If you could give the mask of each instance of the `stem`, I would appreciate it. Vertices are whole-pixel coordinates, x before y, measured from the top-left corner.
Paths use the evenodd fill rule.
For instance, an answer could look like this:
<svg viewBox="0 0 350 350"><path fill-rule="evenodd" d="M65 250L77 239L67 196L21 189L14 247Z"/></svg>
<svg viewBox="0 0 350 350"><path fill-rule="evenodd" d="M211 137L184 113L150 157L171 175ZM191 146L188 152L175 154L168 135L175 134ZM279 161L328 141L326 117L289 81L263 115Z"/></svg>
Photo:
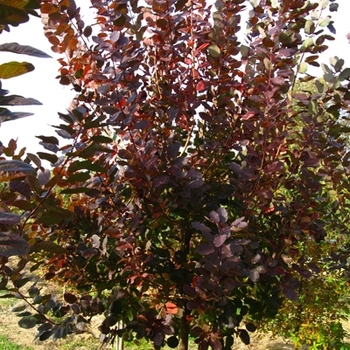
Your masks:
<svg viewBox="0 0 350 350"><path fill-rule="evenodd" d="M46 315L39 311L34 305L30 303L24 295L20 292L18 288L16 288L18 294L27 305L29 306L36 312L45 319L45 320L53 325L59 326L60 324L53 321L47 317L46 316Z"/></svg>
<svg viewBox="0 0 350 350"><path fill-rule="evenodd" d="M189 310L187 310L184 306L184 313L180 321L180 335L179 350L188 350L189 330L189 324L187 320L187 316L189 315Z"/></svg>

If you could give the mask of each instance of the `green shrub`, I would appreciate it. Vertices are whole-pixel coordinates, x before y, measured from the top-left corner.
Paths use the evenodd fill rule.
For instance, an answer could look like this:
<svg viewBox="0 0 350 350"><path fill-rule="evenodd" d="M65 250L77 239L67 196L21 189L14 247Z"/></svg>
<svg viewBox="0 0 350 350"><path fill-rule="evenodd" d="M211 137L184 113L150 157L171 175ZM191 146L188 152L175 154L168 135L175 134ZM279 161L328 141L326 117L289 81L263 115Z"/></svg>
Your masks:
<svg viewBox="0 0 350 350"><path fill-rule="evenodd" d="M265 320L263 323L263 330L270 331L275 335L282 336L286 338L292 339L295 347L299 348L304 344L309 345L309 349L317 350L342 349L350 349L350 347L343 342L347 334L344 329L341 321L346 320L350 314L349 304L348 300L350 293L350 286L348 280L341 270L337 269L333 270L327 261L317 263L321 270L317 273L313 273L308 279L303 279L300 283L298 300L294 302L288 299L284 300L276 316L271 320ZM303 247L303 257L298 260L305 259L305 264L319 259L320 254L326 255L331 253L335 246L328 243L324 243L321 248L316 249L316 244L311 241L308 245Z"/></svg>

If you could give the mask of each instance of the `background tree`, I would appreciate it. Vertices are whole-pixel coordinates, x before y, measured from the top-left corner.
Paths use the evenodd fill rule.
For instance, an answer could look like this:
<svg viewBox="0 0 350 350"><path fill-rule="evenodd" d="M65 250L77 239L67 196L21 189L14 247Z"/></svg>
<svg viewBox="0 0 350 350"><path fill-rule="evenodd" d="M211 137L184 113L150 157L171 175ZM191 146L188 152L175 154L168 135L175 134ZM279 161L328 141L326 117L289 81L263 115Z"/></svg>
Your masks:
<svg viewBox="0 0 350 350"><path fill-rule="evenodd" d="M302 280L319 273L319 254L309 255L304 247L313 242L316 252L330 232L335 235L349 232L344 213L348 196L348 154L343 142L345 128L338 119L349 111L349 68L343 68L344 61L336 58L331 66L323 65L324 75L320 80L306 74L308 65L318 65L319 54L327 49L326 40L333 40L333 23L323 13L327 2L291 1L253 1L248 21L247 44L243 46L238 39L242 14L246 7L245 0L217 1L214 13L205 1L148 1L144 6L135 1L92 1L100 31L94 36L92 26L84 24L74 0L42 1L41 10L46 19L45 34L56 52L67 54L61 61L60 83L73 86L77 94L70 112L60 115L63 123L55 127L65 143L61 145L56 137L39 136L47 151L28 156L25 161L34 163L38 170L37 177L25 176L20 182L27 190L10 189L1 195L8 197L7 205L27 212L16 228L31 246L31 253L20 260L20 268L29 260L47 268L46 279L56 278L75 287L78 293L65 293L66 305L32 287L28 295L34 298L38 315L26 315L22 324L32 327L40 323L38 338L63 337L75 327L79 329L94 315L104 313L106 317L100 328L106 342L121 334L125 340L144 337L152 340L156 348L165 345L187 349L189 333L194 336L200 348L231 349L236 335L249 344L249 332L256 329L255 321L277 315L284 296L296 302ZM20 290L26 279L3 263L3 273L14 281L16 292L29 301ZM313 81L318 91L294 91L297 81ZM51 176L42 166L42 158L54 164ZM65 317L63 323L51 322L50 315ZM330 11L337 10L337 4L331 0ZM121 328L116 325L119 320L125 325Z"/></svg>

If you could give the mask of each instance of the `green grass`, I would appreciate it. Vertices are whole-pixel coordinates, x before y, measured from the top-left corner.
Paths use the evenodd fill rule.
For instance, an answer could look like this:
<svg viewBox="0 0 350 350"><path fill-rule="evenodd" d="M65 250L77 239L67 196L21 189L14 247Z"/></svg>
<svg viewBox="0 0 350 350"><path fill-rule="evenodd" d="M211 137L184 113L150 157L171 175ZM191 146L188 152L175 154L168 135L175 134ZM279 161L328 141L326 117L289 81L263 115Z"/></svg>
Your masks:
<svg viewBox="0 0 350 350"><path fill-rule="evenodd" d="M16 344L12 342L4 335L0 335L0 349L5 350L34 350L33 348L29 347L24 347Z"/></svg>
<svg viewBox="0 0 350 350"><path fill-rule="evenodd" d="M65 339L61 340L59 344L60 349L65 350L76 350L89 348L90 349L99 349L101 345L101 344L98 340L94 339L83 339L75 338L71 337L73 338Z"/></svg>

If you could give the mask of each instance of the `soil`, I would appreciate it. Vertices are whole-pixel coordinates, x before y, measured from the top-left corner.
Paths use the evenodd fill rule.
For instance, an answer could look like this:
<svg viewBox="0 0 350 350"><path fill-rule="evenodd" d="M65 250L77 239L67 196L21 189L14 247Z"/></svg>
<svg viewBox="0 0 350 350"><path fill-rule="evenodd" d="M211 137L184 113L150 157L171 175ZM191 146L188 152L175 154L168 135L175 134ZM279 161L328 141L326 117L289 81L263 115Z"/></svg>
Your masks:
<svg viewBox="0 0 350 350"><path fill-rule="evenodd" d="M73 336L69 336L65 339L56 341L56 342L49 340L42 342L34 340L36 333L36 328L30 329L23 329L18 326L18 317L11 310L15 303L10 305L8 304L3 305L0 300L0 311L1 315L0 324L0 334L6 334L9 339L15 343L22 346L32 347L33 349L44 350L51 349L49 350L70 349L89 350L100 349L100 344L98 340L98 320L94 328L93 326L91 333L85 333ZM251 336L251 344L247 346L241 343L239 339L235 340L235 345L234 349L241 350L292 350L294 348L290 341L287 341L281 338L271 339L272 336L257 334ZM66 343L71 343L70 347L64 347ZM302 348L307 350L307 347Z"/></svg>
<svg viewBox="0 0 350 350"><path fill-rule="evenodd" d="M18 326L18 317L11 311L12 305L3 306L0 301L0 311L1 315L0 326L0 334L6 334L9 339L18 345L30 347L36 350L57 350L65 348L68 349L63 344L72 343L69 349L86 350L96 350L100 348L100 344L97 338L98 336L97 326L94 334L85 333L73 336L69 336L65 339L54 342L49 339L45 342L35 341L36 329L23 329ZM237 340L234 349L241 350L292 350L294 348L290 341L287 341L281 338L271 339L271 337L269 336L259 334L251 336L251 344L247 346ZM75 346L73 341L77 338L79 339ZM302 348L307 350L307 347Z"/></svg>

